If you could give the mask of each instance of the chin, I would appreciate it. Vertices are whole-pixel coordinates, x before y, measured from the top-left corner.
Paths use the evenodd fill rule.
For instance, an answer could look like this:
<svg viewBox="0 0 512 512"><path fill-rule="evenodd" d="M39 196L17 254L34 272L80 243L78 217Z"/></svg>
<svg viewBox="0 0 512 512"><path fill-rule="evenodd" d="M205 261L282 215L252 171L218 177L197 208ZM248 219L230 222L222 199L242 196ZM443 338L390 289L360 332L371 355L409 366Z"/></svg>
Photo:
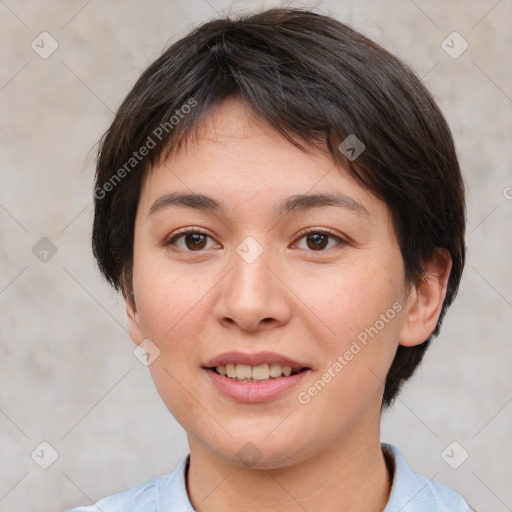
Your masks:
<svg viewBox="0 0 512 512"><path fill-rule="evenodd" d="M230 464L250 469L269 470L292 466L301 462L309 457L314 455L315 450L311 447L297 445L297 440L295 440L288 435L286 440L282 438L268 439L265 434L258 433L254 436L246 435L243 436L230 438L229 442L221 446L214 446L210 445L210 450L216 453Z"/></svg>

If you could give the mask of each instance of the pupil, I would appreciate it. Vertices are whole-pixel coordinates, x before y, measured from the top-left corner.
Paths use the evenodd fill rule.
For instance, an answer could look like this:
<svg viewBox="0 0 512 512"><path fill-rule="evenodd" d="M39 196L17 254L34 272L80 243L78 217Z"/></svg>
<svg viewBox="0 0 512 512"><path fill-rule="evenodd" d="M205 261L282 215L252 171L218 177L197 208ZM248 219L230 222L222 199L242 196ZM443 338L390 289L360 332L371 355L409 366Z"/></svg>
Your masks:
<svg viewBox="0 0 512 512"><path fill-rule="evenodd" d="M327 245L326 240L327 242L327 238L325 234L313 234L309 236L309 240L313 240L314 245L315 244L321 244L320 248L318 245L317 245L312 248L317 249L322 249ZM322 239L325 243L322 244L320 239Z"/></svg>
<svg viewBox="0 0 512 512"><path fill-rule="evenodd" d="M193 234L191 234L187 235L186 240L188 237L188 240L192 239L192 244L195 244L191 247L187 242L187 248L194 250L196 249L200 249L204 246L204 242L199 248L197 244L200 244L206 238L204 235L197 233Z"/></svg>

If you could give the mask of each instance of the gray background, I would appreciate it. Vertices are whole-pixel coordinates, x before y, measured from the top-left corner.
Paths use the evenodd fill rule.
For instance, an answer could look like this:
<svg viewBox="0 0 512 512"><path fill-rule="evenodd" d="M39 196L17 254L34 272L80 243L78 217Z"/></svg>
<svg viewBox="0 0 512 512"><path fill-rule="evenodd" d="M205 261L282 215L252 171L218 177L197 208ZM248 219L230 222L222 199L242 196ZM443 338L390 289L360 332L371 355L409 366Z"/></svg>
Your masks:
<svg viewBox="0 0 512 512"><path fill-rule="evenodd" d="M0 0L0 106L1 110L0 267L1 344L0 403L0 510L55 511L97 499L172 471L188 450L185 433L161 403L147 370L136 358L126 329L124 304L100 278L91 254L92 192L95 144L113 118L113 113L142 71L168 44L187 33L192 26L222 13L272 6L278 2L231 2L218 0L162 1L28 1ZM511 134L512 93L511 44L512 1L362 0L352 1L294 2L293 6L312 6L357 28L411 64L436 97L453 130L467 186L469 255L458 298L447 315L441 334L428 353L421 368L383 420L382 439L400 447L414 470L460 491L480 512L512 510L512 343L511 215L512 211ZM456 59L446 54L441 42L455 30L469 43L469 48ZM40 45L45 30L59 43L56 51L45 60L31 48L32 41ZM447 459L453 466L461 463L465 450L470 456L455 470L440 455L454 440L457 444ZM37 465L50 462L51 449L38 446L45 440L58 452L58 459L46 470ZM58 250L55 255L40 241L47 236ZM462 41L447 39L457 52ZM45 52L50 48L50 39L44 41Z"/></svg>

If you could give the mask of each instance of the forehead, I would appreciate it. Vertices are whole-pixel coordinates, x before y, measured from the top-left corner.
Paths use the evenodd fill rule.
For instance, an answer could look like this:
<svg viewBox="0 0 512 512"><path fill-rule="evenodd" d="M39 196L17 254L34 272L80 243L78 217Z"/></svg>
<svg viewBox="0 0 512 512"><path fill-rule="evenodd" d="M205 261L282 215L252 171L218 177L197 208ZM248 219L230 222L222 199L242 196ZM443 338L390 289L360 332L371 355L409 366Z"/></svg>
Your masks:
<svg viewBox="0 0 512 512"><path fill-rule="evenodd" d="M348 171L335 163L331 155L324 149L313 145L304 150L295 146L268 123L250 112L240 100L227 99L199 123L194 133L179 150L153 167L145 177L141 199L147 213L155 207L155 200L176 192L181 195L196 196L201 195L216 199L218 211L233 205L259 208L267 206L282 214L284 210L290 210L290 197L312 195L335 196L354 210L374 216L387 216L386 204L358 184ZM304 207L308 201L299 199ZM189 197L191 202L201 199Z"/></svg>

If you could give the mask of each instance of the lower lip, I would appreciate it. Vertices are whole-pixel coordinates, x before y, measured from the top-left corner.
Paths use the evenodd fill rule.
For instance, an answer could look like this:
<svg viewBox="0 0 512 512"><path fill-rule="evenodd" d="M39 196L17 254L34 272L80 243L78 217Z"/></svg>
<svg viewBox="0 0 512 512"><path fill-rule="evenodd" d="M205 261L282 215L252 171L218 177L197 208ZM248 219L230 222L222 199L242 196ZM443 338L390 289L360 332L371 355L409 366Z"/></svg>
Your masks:
<svg viewBox="0 0 512 512"><path fill-rule="evenodd" d="M281 377L263 382L251 382L235 381L220 375L212 370L205 369L208 376L220 392L237 401L251 403L259 403L268 401L277 397L295 386L304 379L311 370L304 370L296 374L286 377Z"/></svg>

